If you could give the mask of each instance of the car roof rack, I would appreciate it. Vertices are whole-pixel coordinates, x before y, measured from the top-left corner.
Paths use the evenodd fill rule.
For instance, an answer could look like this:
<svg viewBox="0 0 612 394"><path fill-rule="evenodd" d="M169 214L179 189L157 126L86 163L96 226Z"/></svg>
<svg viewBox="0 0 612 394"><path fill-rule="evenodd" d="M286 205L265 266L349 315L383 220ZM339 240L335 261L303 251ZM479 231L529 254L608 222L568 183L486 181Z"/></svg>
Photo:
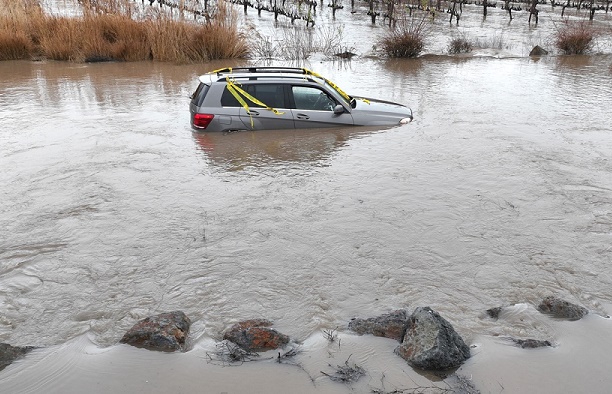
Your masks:
<svg viewBox="0 0 612 394"><path fill-rule="evenodd" d="M307 69L294 67L237 67L235 68L229 67L212 71L211 73L215 73L219 76L223 74L231 73L235 72L258 73L283 73L300 74L304 75L309 73Z"/></svg>

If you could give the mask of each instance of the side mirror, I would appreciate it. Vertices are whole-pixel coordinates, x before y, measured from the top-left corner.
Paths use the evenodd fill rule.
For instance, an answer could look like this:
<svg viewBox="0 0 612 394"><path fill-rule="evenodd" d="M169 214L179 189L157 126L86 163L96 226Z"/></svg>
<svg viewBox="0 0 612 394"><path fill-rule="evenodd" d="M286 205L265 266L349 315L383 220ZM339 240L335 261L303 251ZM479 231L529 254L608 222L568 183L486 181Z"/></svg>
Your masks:
<svg viewBox="0 0 612 394"><path fill-rule="evenodd" d="M335 106L333 112L335 113L333 114L339 115L345 112L345 110L343 106L339 104Z"/></svg>

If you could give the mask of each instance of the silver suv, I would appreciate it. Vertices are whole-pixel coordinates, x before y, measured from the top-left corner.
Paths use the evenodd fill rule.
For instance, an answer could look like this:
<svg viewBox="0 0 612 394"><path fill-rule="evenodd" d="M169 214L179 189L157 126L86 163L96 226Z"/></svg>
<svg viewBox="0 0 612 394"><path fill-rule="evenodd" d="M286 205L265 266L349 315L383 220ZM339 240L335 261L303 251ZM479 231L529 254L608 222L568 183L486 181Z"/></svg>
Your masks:
<svg viewBox="0 0 612 394"><path fill-rule="evenodd" d="M225 68L199 76L199 85L191 97L190 108L192 127L198 131L221 131L318 128L341 126L386 126L409 123L412 119L412 110L406 106L392 102L349 96L329 80L305 68L275 67L250 67L246 68Z"/></svg>

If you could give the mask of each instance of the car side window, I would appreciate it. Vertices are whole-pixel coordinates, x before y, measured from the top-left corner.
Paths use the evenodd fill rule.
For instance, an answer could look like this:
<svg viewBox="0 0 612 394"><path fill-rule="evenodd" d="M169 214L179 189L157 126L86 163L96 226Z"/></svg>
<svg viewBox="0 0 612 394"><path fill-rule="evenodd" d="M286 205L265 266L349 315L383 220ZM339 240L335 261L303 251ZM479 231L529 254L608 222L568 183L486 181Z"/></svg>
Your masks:
<svg viewBox="0 0 612 394"><path fill-rule="evenodd" d="M285 97L283 89L283 85L271 84L243 84L238 86L270 108L287 108L285 101ZM226 86L221 98L221 105L228 107L240 107L242 106ZM262 105L252 103L249 99L242 97L249 107L262 107Z"/></svg>
<svg viewBox="0 0 612 394"><path fill-rule="evenodd" d="M209 86L203 83L199 83L198 87L197 88L194 93L190 96L192 104L196 105L197 106L201 106L202 103L209 89Z"/></svg>
<svg viewBox="0 0 612 394"><path fill-rule="evenodd" d="M305 86L292 86L292 92L296 108L296 109L309 110L332 111L336 104L335 100L332 98L325 92L321 89L315 87Z"/></svg>

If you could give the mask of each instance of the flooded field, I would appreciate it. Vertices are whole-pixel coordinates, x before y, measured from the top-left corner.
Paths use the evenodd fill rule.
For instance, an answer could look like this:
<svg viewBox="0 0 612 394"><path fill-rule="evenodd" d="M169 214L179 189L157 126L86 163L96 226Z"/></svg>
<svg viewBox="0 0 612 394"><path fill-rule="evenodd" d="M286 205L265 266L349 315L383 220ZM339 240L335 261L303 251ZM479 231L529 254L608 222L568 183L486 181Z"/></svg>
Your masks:
<svg viewBox="0 0 612 394"><path fill-rule="evenodd" d="M334 62L315 56L304 65L332 79L347 92L397 101L412 107L415 119L411 124L389 129L345 129L221 134L191 133L187 105L198 74L235 63L179 65L152 63L77 64L53 62L0 62L0 342L41 347L0 372L0 392L128 392L293 393L400 392L422 387L442 391L446 383L415 372L392 351L396 344L388 339L354 336L345 328L350 318L374 316L400 308L431 307L448 320L472 348L472 358L459 369L482 393L607 392L612 381L605 367L612 362L611 322L606 316L612 311L612 176L612 56L602 41L600 55L530 59L525 55L539 32L516 19L511 26L523 31L520 41L503 32L509 49L487 50L465 58L441 56L443 46L420 59L391 61L360 56L351 62ZM292 366L263 360L228 369L210 362L208 354L232 322L262 316L303 345ZM117 344L123 333L141 318L172 310L183 310L193 322L187 353L159 354ZM590 309L590 316L578 322L555 321L536 312L534 305L551 293ZM350 358L364 367L368 375L351 386L329 381L321 372ZM367 39L352 38L345 27L346 44L365 56L381 27L365 27ZM504 337L549 339L553 348L526 350L509 346ZM497 322L485 316L486 308L513 304ZM341 344L327 342L321 332L338 328ZM478 23L461 28L477 32ZM292 65L275 59L271 64Z"/></svg>

